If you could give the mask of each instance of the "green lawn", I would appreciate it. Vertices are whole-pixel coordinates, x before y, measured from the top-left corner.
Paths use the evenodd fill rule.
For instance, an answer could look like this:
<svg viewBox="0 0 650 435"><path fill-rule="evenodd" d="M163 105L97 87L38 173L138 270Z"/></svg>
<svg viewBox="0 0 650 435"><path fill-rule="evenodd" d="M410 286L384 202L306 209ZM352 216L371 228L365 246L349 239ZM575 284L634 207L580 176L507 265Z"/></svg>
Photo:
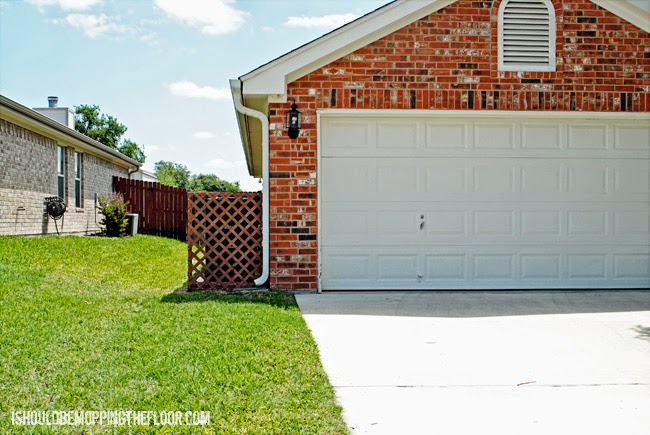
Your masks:
<svg viewBox="0 0 650 435"><path fill-rule="evenodd" d="M126 239L50 236L34 238L0 237L0 433L115 433L334 434L347 433L333 391L319 362L317 349L291 295L276 291L231 295L203 292L185 293L187 247L184 243L156 237L138 236ZM210 411L209 426L138 426L83 426L58 428L11 426L11 410L25 411L118 410L151 411Z"/></svg>

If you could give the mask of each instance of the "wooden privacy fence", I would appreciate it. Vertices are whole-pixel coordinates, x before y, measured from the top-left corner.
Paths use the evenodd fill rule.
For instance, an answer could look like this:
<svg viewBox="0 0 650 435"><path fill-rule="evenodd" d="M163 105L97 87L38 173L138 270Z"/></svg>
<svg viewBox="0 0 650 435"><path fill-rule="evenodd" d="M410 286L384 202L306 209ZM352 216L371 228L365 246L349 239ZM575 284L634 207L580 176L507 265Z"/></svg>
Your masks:
<svg viewBox="0 0 650 435"><path fill-rule="evenodd" d="M228 192L188 192L188 288L193 289L218 288L223 289L254 287L254 281L262 272L262 192L232 193Z"/></svg>
<svg viewBox="0 0 650 435"><path fill-rule="evenodd" d="M187 229L187 190L163 185L156 182L148 182L117 177L113 177L113 190L124 195L125 200L129 202L129 213L138 214L138 233L160 236L186 241Z"/></svg>

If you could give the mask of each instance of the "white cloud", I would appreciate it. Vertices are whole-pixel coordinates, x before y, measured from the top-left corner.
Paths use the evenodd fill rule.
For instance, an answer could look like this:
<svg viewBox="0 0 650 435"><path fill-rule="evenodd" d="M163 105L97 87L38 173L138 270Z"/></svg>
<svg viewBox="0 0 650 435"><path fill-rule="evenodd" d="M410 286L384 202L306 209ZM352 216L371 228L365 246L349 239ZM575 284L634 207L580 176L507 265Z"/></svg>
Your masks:
<svg viewBox="0 0 650 435"><path fill-rule="evenodd" d="M289 27L312 28L316 27L321 28L337 28L359 17L358 15L351 13L332 15L305 17L307 16L290 16L283 25Z"/></svg>
<svg viewBox="0 0 650 435"><path fill-rule="evenodd" d="M102 3L103 0L27 0L27 2L34 5L41 9L48 6L57 6L64 10L86 10L95 5Z"/></svg>
<svg viewBox="0 0 650 435"><path fill-rule="evenodd" d="M128 32L129 28L126 26L115 22L115 19L104 14L97 15L87 14L69 14L62 20L54 20L53 22L57 24L66 24L82 30L86 36L93 38L108 33L116 33L123 34Z"/></svg>
<svg viewBox="0 0 650 435"><path fill-rule="evenodd" d="M205 163L204 167L211 170L227 171L232 170L238 170L247 169L247 165L245 160L227 160L219 158L213 159Z"/></svg>
<svg viewBox="0 0 650 435"><path fill-rule="evenodd" d="M172 95L190 98L202 98L214 100L229 100L231 96L230 90L222 88L216 88L208 86L201 86L189 81L180 81L167 85Z"/></svg>
<svg viewBox="0 0 650 435"><path fill-rule="evenodd" d="M200 28L203 33L211 35L218 35L230 33L237 31L244 23L248 13L233 7L235 0L186 0L182 1L174 0L154 0L155 5L170 16L190 26Z"/></svg>
<svg viewBox="0 0 650 435"><path fill-rule="evenodd" d="M195 139L200 140L204 140L211 139L215 137L215 134L211 132L204 131L200 131L195 133L191 136Z"/></svg>

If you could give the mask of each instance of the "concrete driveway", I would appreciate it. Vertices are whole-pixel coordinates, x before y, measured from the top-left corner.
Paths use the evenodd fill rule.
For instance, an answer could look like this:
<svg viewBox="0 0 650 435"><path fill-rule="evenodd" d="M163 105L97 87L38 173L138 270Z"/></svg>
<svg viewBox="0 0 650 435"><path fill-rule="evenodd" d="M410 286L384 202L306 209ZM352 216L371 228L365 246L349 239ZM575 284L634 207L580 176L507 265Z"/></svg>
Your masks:
<svg viewBox="0 0 650 435"><path fill-rule="evenodd" d="M539 434L625 434L650 434L650 292L646 291L522 291L518 292L366 292L312 294L297 295L296 299L319 348L323 365L334 387L352 434L514 434L518 435Z"/></svg>

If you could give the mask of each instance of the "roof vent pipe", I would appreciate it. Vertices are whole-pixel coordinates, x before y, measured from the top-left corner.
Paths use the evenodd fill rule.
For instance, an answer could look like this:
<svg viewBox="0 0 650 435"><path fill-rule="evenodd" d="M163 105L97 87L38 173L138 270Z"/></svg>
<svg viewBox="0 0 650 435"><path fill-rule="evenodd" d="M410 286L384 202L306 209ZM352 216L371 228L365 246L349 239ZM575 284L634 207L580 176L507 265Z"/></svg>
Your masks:
<svg viewBox="0 0 650 435"><path fill-rule="evenodd" d="M58 107L58 97L56 96L48 96L48 107L50 108L54 108Z"/></svg>

